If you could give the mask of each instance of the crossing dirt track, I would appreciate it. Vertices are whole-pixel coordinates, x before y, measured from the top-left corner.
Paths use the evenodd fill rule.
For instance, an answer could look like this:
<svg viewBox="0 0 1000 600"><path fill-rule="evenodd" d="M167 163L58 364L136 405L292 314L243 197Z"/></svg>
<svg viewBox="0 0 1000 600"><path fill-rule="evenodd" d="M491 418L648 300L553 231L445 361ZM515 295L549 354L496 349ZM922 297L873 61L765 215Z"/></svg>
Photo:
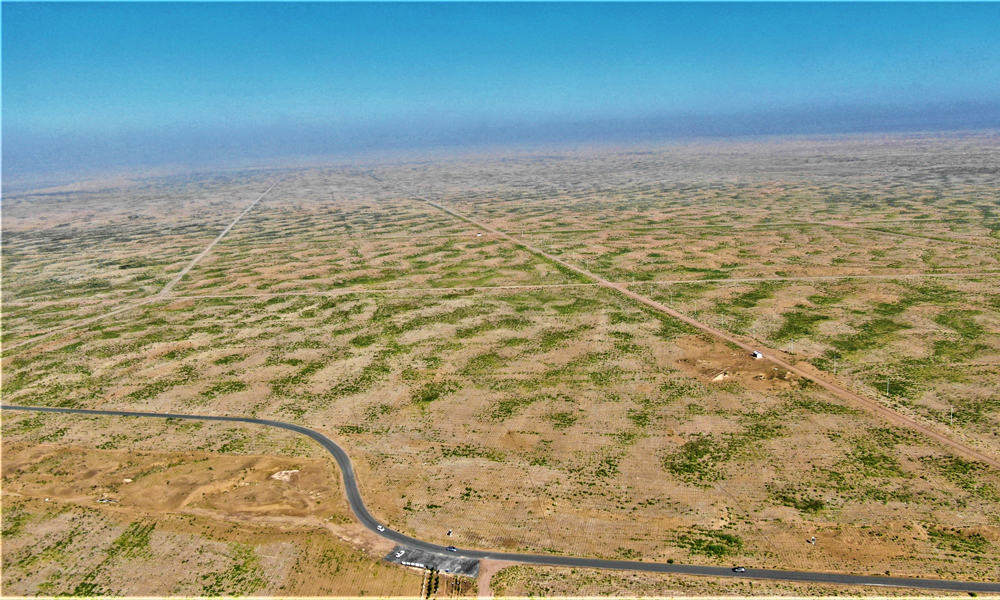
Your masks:
<svg viewBox="0 0 1000 600"><path fill-rule="evenodd" d="M334 593L370 581L372 594L419 593L418 575L378 561L395 544L538 565L553 577L509 566L493 577L503 593L560 595L582 586L590 567L660 573L633 594L749 593L750 578L776 593L873 592L871 586L897 585L944 591L994 591L1000 576L1000 390L1000 177L990 168L999 158L995 136L985 134L711 143L449 157L154 178L4 195L2 389L5 406L44 409L3 411L3 448L20 462L4 471L4 588L14 594L139 593L116 575L155 555L149 539L208 549L183 582L163 568L162 593ZM245 465L213 488L214 457ZM84 536L72 517L55 509L100 523L101 535ZM157 494L177 499L173 511L136 504ZM473 584L455 579L449 593L469 594ZM279 480L252 465L279 465ZM167 418L125 420L123 413Z"/></svg>

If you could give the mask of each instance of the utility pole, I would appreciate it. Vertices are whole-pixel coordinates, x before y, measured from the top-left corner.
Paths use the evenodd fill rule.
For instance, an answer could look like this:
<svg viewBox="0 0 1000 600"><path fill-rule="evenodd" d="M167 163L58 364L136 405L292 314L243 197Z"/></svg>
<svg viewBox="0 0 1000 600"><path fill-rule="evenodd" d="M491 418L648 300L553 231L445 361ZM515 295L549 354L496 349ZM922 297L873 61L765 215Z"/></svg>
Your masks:
<svg viewBox="0 0 1000 600"><path fill-rule="evenodd" d="M886 393L887 397L889 394L889 383L890 379L887 375Z"/></svg>

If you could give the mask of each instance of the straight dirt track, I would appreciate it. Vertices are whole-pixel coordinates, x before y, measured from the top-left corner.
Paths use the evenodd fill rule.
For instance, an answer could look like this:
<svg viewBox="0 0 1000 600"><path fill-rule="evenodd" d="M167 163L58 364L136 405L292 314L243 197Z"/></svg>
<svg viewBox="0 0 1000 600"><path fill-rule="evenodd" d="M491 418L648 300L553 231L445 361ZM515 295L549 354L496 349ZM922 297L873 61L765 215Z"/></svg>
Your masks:
<svg viewBox="0 0 1000 600"><path fill-rule="evenodd" d="M598 285L618 292L634 300L679 320L724 341L735 345L749 352L760 351L764 358L781 367L821 386L831 392L849 401L881 416L892 422L919 432L972 459L989 465L1000 471L1000 461L959 442L881 404L854 393L843 387L800 368L780 358L773 350L758 344L750 344L727 333L700 322L652 299L631 290L624 283L615 283L561 259L508 234L461 214L451 208L424 199L429 205L491 233L502 237L544 258L595 281Z"/></svg>
<svg viewBox="0 0 1000 600"><path fill-rule="evenodd" d="M849 401L898 424L920 432L965 456L1000 469L1000 462L881 404L854 393L832 381L830 375L806 371L782 359L774 350L750 343L702 323L630 289L627 284L612 282L563 260L510 235L464 216L447 207L425 200L430 205L483 230L504 238L548 260L590 279L593 283L579 285L594 285L614 290L649 307L747 351L762 351L767 359ZM1000 592L1000 584L882 577L869 577L841 574L749 569L744 574L734 574L728 568L691 565L673 565L525 554L508 554L460 549L460 555L476 558L494 558L534 564L617 569L714 576L760 578L807 582L911 587L930 589L987 592ZM109 414L128 416L240 421L284 428L309 436L318 442L334 456L341 468L352 511L361 522L374 531L378 523L368 512L361 500L347 456L338 446L321 434L297 425L264 420L231 417L50 409L23 407L4 407L5 409L44 410L59 412ZM252 203L200 254L177 277L155 296L67 327L52 331L17 345L31 343L48 336L154 302L181 297L173 294L172 287L227 234L278 182ZM442 547L388 530L379 534L396 542L433 551L444 551ZM965 274L939 274L935 276L984 276L992 273L969 273ZM934 275L910 275L858 276L885 278ZM373 293L422 290L364 290ZM656 284L693 283L688 281L650 283ZM352 499L350 487L355 489L356 496ZM344 290L345 294L360 290Z"/></svg>
<svg viewBox="0 0 1000 600"><path fill-rule="evenodd" d="M58 328L5 348L5 351L36 342L62 332L88 325L94 322L167 298L172 290L194 266L198 264L230 231L243 217L247 214L284 178L283 174L265 191L245 208L206 248L189 262L184 268L155 295L138 301L103 314L95 316L73 324Z"/></svg>

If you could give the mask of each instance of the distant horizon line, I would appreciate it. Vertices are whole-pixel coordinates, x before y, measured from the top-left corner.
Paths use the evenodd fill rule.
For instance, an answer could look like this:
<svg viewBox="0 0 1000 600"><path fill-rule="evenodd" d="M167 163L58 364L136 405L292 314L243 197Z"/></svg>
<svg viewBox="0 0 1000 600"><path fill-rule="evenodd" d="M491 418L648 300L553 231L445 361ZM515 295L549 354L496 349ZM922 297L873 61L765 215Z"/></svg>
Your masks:
<svg viewBox="0 0 1000 600"><path fill-rule="evenodd" d="M325 152L276 152L269 155L204 157L198 160L166 160L137 163L59 169L29 170L13 174L5 167L0 175L3 195L98 181L139 179L250 170L278 170L343 165L355 162L362 165L437 157L450 159L497 153L527 154L552 151L567 152L609 149L622 150L680 145L851 139L855 138L974 137L1000 135L1000 102L976 104L990 108L987 119L972 126L944 128L894 127L890 123L881 128L852 128L845 124L830 129L802 127L791 130L749 131L727 133L719 131L658 132L654 130L637 135L626 130L601 130L600 126L623 121L613 119L591 120L586 123L597 126L590 130L566 132L572 135L538 138L514 136L510 139L497 139L487 135L461 139L444 137L422 144L371 144L335 149ZM4 133L2 167L10 164L8 136ZM653 118L626 120L632 124L657 120ZM549 123L532 128L540 131ZM313 131L314 136L331 133ZM564 122L554 126L568 128Z"/></svg>

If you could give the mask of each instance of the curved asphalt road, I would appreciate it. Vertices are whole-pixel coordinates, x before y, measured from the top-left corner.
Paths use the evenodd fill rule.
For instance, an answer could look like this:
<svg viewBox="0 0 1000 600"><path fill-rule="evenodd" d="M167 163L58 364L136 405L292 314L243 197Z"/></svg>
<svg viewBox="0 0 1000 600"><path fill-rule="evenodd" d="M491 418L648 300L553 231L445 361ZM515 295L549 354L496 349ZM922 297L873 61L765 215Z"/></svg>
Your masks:
<svg viewBox="0 0 1000 600"><path fill-rule="evenodd" d="M366 527L381 536L402 545L431 552L478 559L487 558L533 564L655 572L705 576L767 579L799 582L881 586L991 593L1000 593L1000 582L970 582L928 579L861 576L845 574L761 569L746 569L746 573L734 573L730 568L720 567L610 560L552 555L540 555L467 550L461 549L454 553L448 553L444 547L416 539L386 528L383 532L376 529L380 524L368 511L361 498L350 459L342 449L326 436L305 427L273 420L233 417L38 407L12 406L4 405L1 409L48 412L135 417L147 417L215 421L239 422L277 427L305 435L315 440L334 457L342 472L345 490L350 507L357 519Z"/></svg>

